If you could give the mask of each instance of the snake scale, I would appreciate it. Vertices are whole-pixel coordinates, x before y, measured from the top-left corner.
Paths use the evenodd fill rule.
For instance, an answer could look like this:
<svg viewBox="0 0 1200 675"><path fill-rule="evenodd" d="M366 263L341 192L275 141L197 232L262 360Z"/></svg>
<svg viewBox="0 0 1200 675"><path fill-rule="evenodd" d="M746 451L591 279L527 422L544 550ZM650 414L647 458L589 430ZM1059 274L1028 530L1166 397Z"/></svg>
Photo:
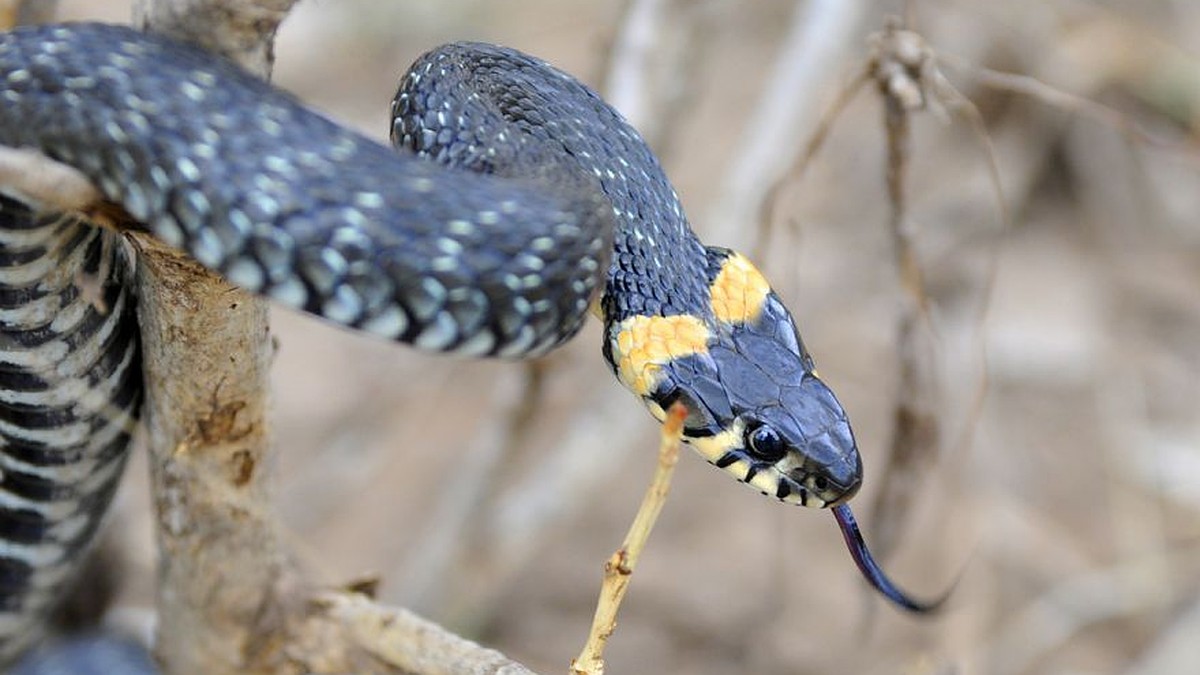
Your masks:
<svg viewBox="0 0 1200 675"><path fill-rule="evenodd" d="M742 255L698 241L662 168L639 134L589 88L544 62L511 49L476 43L448 44L417 59L394 97L391 151L305 108L291 96L198 48L116 25L75 24L17 29L0 37L0 144L31 148L77 169L149 231L244 288L340 324L430 351L517 358L542 354L576 334L590 307L605 321L604 354L617 378L659 418L676 401L688 409L683 439L709 461L763 493L786 502L833 508L855 559L873 585L902 607L922 612L937 605L914 602L893 586L873 562L845 504L861 484L862 465L845 412L817 374L787 310L759 272ZM40 214L7 197L0 204L0 628L0 658L9 659L33 641L93 535L119 478L142 396L134 302L127 284L132 263L114 233L61 214Z"/></svg>

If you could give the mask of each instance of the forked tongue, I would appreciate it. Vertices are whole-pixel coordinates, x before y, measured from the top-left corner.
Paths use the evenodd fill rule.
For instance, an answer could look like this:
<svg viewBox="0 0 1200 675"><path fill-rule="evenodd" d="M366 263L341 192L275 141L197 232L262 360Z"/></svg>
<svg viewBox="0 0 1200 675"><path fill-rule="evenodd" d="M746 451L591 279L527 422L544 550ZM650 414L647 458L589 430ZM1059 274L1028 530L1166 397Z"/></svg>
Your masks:
<svg viewBox="0 0 1200 675"><path fill-rule="evenodd" d="M925 602L915 600L900 589L889 579L870 553L853 514L848 505L840 504L832 509L850 553L861 572L873 587L896 606L914 613L927 614L937 611L953 591L953 587L945 592L942 596L934 600Z"/></svg>

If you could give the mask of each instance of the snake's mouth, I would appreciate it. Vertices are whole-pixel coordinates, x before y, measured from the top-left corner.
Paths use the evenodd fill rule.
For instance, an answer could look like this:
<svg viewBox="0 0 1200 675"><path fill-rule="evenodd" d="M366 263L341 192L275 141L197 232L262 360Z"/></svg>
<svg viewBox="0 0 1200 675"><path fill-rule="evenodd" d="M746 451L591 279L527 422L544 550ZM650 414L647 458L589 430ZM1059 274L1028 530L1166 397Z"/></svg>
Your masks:
<svg viewBox="0 0 1200 675"><path fill-rule="evenodd" d="M828 505L828 501L816 487L812 476L797 475L794 471L789 474L783 473L773 467L769 473L777 483L773 494L783 502L813 508L824 508Z"/></svg>
<svg viewBox="0 0 1200 675"><path fill-rule="evenodd" d="M809 471L803 468L797 468L786 472L777 472L780 485L778 492L795 493L803 497L795 503L815 508L826 508L846 503L857 493L862 480L839 481L831 477L825 472Z"/></svg>
<svg viewBox="0 0 1200 675"><path fill-rule="evenodd" d="M746 456L722 468L738 480L757 489L765 495L773 496L783 502L810 508L822 509L845 503L858 491L858 483L845 486L837 484L821 473L787 467L787 462L769 464L753 461Z"/></svg>
<svg viewBox="0 0 1200 675"><path fill-rule="evenodd" d="M861 472L856 456L854 462L835 467L815 465L800 453L790 452L780 459L772 463L754 457L742 447L740 441L742 432L739 424L730 429L715 435L700 437L683 436L683 440L711 463L741 482L757 490L764 495L774 497L783 502L816 509L832 507L846 502L856 494L861 484Z"/></svg>

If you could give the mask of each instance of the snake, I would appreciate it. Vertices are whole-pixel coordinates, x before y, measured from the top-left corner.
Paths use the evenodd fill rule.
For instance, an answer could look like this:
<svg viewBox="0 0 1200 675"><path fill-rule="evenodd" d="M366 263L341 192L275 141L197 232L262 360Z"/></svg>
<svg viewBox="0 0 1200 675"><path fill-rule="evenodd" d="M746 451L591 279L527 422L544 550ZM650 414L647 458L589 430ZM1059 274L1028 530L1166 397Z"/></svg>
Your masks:
<svg viewBox="0 0 1200 675"><path fill-rule="evenodd" d="M661 422L674 405L684 407L683 442L736 480L780 502L832 509L854 560L872 586L902 609L931 613L942 601L916 601L893 584L874 561L848 506L864 480L862 461L846 411L818 373L788 309L760 271L742 253L701 243L659 161L636 130L593 90L551 64L513 49L482 43L452 43L423 54L402 77L391 107L391 149L335 123L278 88L204 49L123 26L81 23L18 28L0 36L0 145L30 149L76 169L145 230L241 288L340 325L431 352L514 359L540 356L572 337L591 313L603 322L602 355L616 377ZM43 213L14 194L0 201L0 658L10 659L37 639L105 515L137 425L142 398L136 308L129 281L136 262L118 233L69 214Z"/></svg>

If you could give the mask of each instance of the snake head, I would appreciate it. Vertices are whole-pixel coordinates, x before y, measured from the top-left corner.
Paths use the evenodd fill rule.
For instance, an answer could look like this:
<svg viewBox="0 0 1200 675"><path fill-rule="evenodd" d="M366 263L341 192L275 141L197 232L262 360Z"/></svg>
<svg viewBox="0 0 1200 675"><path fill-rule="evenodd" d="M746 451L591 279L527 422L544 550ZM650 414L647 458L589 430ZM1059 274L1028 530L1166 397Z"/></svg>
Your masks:
<svg viewBox="0 0 1200 675"><path fill-rule="evenodd" d="M684 428L683 439L711 463L763 493L789 503L821 508L844 503L857 493L862 481L862 464L847 414L831 390L811 369L811 364L798 339L764 339L758 325L737 326L710 345L707 352L672 361L664 367L663 383L650 402L652 408L668 409L672 403L682 402L689 412ZM771 312L783 309L777 298L770 298Z"/></svg>
<svg viewBox="0 0 1200 675"><path fill-rule="evenodd" d="M862 481L862 465L847 415L831 390L817 375L789 312L759 273L744 257L723 249L711 248L709 277L710 315L634 316L610 325L606 353L620 380L641 397L656 417L678 401L688 409L682 439L709 461L755 489L786 502L815 507L826 507L844 503L856 493Z"/></svg>
<svg viewBox="0 0 1200 675"><path fill-rule="evenodd" d="M656 316L635 315L609 324L605 354L621 382L640 395L652 413L662 421L673 404L681 402L688 412L681 437L707 460L746 484L782 501L813 507L831 507L852 557L867 581L894 605L914 613L933 613L948 596L948 592L932 602L917 601L898 588L884 573L868 549L847 502L857 493L862 481L862 463L846 413L830 388L818 376L788 310L762 277L743 257L722 249L709 249L711 319L692 315Z"/></svg>

